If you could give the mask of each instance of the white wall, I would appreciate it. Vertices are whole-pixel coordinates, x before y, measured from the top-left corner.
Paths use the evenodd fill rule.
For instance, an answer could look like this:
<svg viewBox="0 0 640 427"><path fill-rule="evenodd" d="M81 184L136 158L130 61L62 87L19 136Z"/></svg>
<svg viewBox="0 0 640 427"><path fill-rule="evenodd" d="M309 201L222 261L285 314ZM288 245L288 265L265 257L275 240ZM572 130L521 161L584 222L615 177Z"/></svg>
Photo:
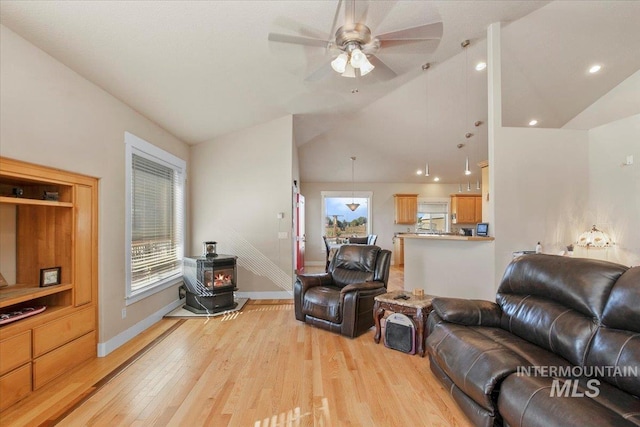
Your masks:
<svg viewBox="0 0 640 427"><path fill-rule="evenodd" d="M615 244L612 248L606 250L605 259L627 265L640 265L640 114L591 129L588 134L589 140L589 203L584 216L583 230L587 229L593 224L610 234ZM628 155L633 155L634 163L629 166L622 166Z"/></svg>
<svg viewBox="0 0 640 427"><path fill-rule="evenodd" d="M259 298L261 292L265 298L279 295L268 293L291 291L293 282L292 247L291 237L292 225L292 191L294 167L294 155L292 131L292 116L286 116L279 119L193 146L191 151L192 169L190 188L194 195L191 206L192 218L192 236L191 255L200 255L202 251L202 241L210 240L217 241L218 253L238 255L238 272L237 283L240 292L252 292L251 297ZM277 239L280 232L287 233L287 239ZM284 219L277 219L280 212L284 213Z"/></svg>
<svg viewBox="0 0 640 427"><path fill-rule="evenodd" d="M584 215L589 193L588 131L552 129L500 128L496 130L494 148L494 162L489 172L494 174L495 188L492 194L495 218L494 235L496 239L496 273L498 281L512 257L512 252L520 250L534 250L537 242L541 242L544 253L556 253L575 241L579 233L583 231Z"/></svg>
<svg viewBox="0 0 640 427"><path fill-rule="evenodd" d="M353 186L354 191L373 191L372 204L372 234L378 234L376 245L384 249L393 250L393 237L396 232L414 231L414 226L394 225L394 194L418 194L420 198L434 198L449 199L450 195L458 192L458 185L448 184L360 183L356 182ZM322 226L324 222L321 191L340 191L351 192L353 183L310 183L304 182L301 187L301 193L305 196L306 206L306 230L307 234L306 265L324 265L325 255L325 249L322 237ZM473 187L472 194L480 193Z"/></svg>
<svg viewBox="0 0 640 427"><path fill-rule="evenodd" d="M124 132L128 131L185 160L190 159L187 145L129 107L20 37L4 26L0 26L0 146L0 155L7 157L99 177L99 342L104 343L165 307L177 299L177 289L173 287L127 307L127 317L121 320L121 309L125 307L125 266L124 251L125 243L124 226L125 216L124 197L125 157Z"/></svg>
<svg viewBox="0 0 640 427"><path fill-rule="evenodd" d="M495 238L495 282L497 287L514 251L534 249L539 240L543 247L543 252L556 253L574 241L581 230L582 219L588 199L589 177L588 132L581 130L509 128L502 126L502 90L501 71L502 65L500 24L492 24L488 30L489 130L490 203L493 207L493 234Z"/></svg>
<svg viewBox="0 0 640 427"><path fill-rule="evenodd" d="M604 259L629 265L639 264L640 258L638 220L640 216L640 172L637 165L621 167L627 155L640 156L640 73L635 73L560 129L504 128L499 119L501 88L499 76L500 64L500 38L491 36L500 33L499 26L489 30L489 54L490 72L495 72L495 78L490 85L490 99L498 99L498 103L490 105L489 142L492 204L494 204L496 249L495 260L496 284L515 250L534 250L536 242L540 241L545 253L557 253L576 241L579 234L594 224L611 234L617 244L613 249L599 251L576 248L574 256ZM611 123L602 126L603 120Z"/></svg>

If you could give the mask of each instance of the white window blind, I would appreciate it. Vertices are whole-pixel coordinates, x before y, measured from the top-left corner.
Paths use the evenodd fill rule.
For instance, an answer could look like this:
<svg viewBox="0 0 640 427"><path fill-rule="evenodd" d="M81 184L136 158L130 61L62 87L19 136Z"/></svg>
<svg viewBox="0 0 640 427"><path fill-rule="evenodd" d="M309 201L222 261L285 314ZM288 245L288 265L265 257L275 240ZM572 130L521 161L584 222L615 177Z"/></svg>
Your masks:
<svg viewBox="0 0 640 427"><path fill-rule="evenodd" d="M430 201L419 201L418 206L418 214L416 231L436 232L449 231L448 202Z"/></svg>
<svg viewBox="0 0 640 427"><path fill-rule="evenodd" d="M127 298L138 296L156 288L162 289L168 285L175 283L182 275L182 261L184 242L184 162L165 152L127 133L125 140L133 143L128 145L128 214Z"/></svg>

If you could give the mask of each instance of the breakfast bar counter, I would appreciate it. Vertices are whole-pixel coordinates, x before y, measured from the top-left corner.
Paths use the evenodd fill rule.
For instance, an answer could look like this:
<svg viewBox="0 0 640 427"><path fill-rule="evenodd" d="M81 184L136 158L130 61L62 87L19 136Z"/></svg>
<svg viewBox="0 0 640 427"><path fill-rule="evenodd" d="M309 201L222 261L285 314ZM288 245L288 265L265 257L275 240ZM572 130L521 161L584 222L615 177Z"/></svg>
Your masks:
<svg viewBox="0 0 640 427"><path fill-rule="evenodd" d="M451 234L430 234L408 233L402 233L397 236L398 237L409 239L422 239L435 240L470 241L492 241L495 239L493 237L471 236L467 236Z"/></svg>
<svg viewBox="0 0 640 427"><path fill-rule="evenodd" d="M404 268L405 290L410 291L417 288L423 289L425 294L448 297L495 300L494 267L494 237L450 235L428 235L407 233L401 236L404 240Z"/></svg>

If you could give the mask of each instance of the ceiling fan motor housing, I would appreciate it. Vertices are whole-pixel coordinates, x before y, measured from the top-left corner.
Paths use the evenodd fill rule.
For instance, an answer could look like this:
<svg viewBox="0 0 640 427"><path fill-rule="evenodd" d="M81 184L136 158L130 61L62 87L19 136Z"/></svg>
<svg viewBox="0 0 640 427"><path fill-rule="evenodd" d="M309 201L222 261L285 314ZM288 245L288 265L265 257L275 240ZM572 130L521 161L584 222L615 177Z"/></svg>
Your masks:
<svg viewBox="0 0 640 427"><path fill-rule="evenodd" d="M347 24L339 28L336 32L336 45L343 50L347 49L349 45L353 45L354 42L361 46L370 43L372 39L370 30L366 25L359 23Z"/></svg>

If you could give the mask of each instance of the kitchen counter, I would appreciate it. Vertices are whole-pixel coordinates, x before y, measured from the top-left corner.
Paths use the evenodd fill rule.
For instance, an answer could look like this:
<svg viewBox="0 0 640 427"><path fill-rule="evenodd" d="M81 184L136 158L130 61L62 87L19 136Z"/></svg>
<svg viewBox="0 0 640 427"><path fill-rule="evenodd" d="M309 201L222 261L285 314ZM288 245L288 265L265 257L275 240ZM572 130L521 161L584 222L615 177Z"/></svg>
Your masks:
<svg viewBox="0 0 640 427"><path fill-rule="evenodd" d="M467 236L451 234L429 234L407 233L401 233L395 237L414 239L444 240L467 241L492 241L495 239L493 237L471 236Z"/></svg>
<svg viewBox="0 0 640 427"><path fill-rule="evenodd" d="M411 233L404 233L395 237L401 237L404 242L404 265L405 291L411 291L416 288L423 289L425 294L448 297L495 300L494 265L494 237L488 237L449 235L427 235Z"/></svg>

